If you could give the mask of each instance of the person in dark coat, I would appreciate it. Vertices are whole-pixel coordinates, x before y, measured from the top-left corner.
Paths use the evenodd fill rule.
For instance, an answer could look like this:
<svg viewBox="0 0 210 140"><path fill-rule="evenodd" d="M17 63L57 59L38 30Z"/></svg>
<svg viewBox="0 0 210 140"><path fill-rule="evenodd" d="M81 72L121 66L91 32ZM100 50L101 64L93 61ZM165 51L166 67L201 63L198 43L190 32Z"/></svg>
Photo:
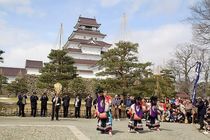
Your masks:
<svg viewBox="0 0 210 140"><path fill-rule="evenodd" d="M37 107L37 103L38 97L36 96L36 92L33 92L33 93L30 98L31 106L31 116L35 117L36 115Z"/></svg>
<svg viewBox="0 0 210 140"><path fill-rule="evenodd" d="M99 94L97 91L96 94L95 92L96 97L93 101L94 110L95 108L96 110L97 102L99 101L97 101Z"/></svg>
<svg viewBox="0 0 210 140"><path fill-rule="evenodd" d="M198 109L198 121L200 125L199 131L200 130L204 130L203 126L204 128L204 116L206 112L206 110L203 100L200 98L198 98L198 100L196 104L196 106Z"/></svg>
<svg viewBox="0 0 210 140"><path fill-rule="evenodd" d="M56 120L58 120L60 107L61 105L61 100L60 96L55 94L55 95L52 99L52 113L51 120L54 120L54 116L56 116Z"/></svg>
<svg viewBox="0 0 210 140"><path fill-rule="evenodd" d="M48 97L46 93L44 93L41 97L40 99L41 103L41 114L39 114L43 117L45 117L47 109L47 105Z"/></svg>
<svg viewBox="0 0 210 140"><path fill-rule="evenodd" d="M22 109L23 103L22 105L22 100L23 98L21 94L19 94L18 97L17 106L18 104L19 110L18 116L21 116L23 114Z"/></svg>
<svg viewBox="0 0 210 140"><path fill-rule="evenodd" d="M65 119L68 115L68 111L70 99L71 98L67 95L66 95L62 98L63 104L63 114L64 112L63 116Z"/></svg>
<svg viewBox="0 0 210 140"><path fill-rule="evenodd" d="M77 95L75 99L74 105L75 107L75 115L76 119L78 116L80 119L80 111L81 103L81 99L79 95Z"/></svg>
<svg viewBox="0 0 210 140"><path fill-rule="evenodd" d="M23 94L22 99L22 108L21 106L22 112L21 110L22 114L22 117L25 117L25 111L24 113L26 102L27 97L26 94Z"/></svg>
<svg viewBox="0 0 210 140"><path fill-rule="evenodd" d="M91 118L91 114L92 100L93 100L90 94L86 97L85 101L86 105L85 103L86 109L86 118Z"/></svg>

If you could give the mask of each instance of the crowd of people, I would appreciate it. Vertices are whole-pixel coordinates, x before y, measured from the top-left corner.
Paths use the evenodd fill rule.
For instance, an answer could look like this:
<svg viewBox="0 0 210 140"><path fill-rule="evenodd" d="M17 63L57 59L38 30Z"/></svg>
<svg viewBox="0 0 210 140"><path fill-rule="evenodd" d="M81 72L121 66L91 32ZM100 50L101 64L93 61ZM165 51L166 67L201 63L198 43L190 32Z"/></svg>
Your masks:
<svg viewBox="0 0 210 140"><path fill-rule="evenodd" d="M200 130L206 130L210 131L210 112L209 101L206 99L204 100L200 98L197 99L196 104L192 104L191 99L170 98L172 99L166 98L163 100L158 100L158 98L153 96L151 98L147 98L135 97L127 95L126 97L115 95L113 99L109 94L108 96L106 91L98 91L94 101L90 94L84 99L85 103L86 113L85 115L88 120L93 116L98 118L97 130L99 130L102 132L107 132L111 134L112 130L112 119L118 121L119 121L122 116L126 115L129 120L128 127L129 127L129 131L134 130L137 132L142 129L143 131L142 120L146 120L146 125L149 129L156 128L156 130L159 130L160 125L159 121L166 122L191 123L200 123ZM51 120L54 120L54 116L59 121L59 112L61 107L63 107L63 116L64 118L68 117L69 113L70 97L67 95L61 96L55 94L52 98L52 107ZM18 100L17 104L19 107L19 116L25 116L24 108L25 108L27 97L25 94L18 95ZM41 109L40 116L45 117L47 114L47 106L49 98L45 92L40 98L41 104ZM34 91L30 97L31 109L31 116L35 117L37 113L37 102L39 99ZM82 99L79 95L76 95L74 102L74 118L80 118L80 114ZM95 114L96 115L92 114L92 106L94 106Z"/></svg>
<svg viewBox="0 0 210 140"><path fill-rule="evenodd" d="M69 95L65 95L61 97L60 96L55 94L52 98L51 103L52 101L52 112L51 114L52 118L51 118L53 121L55 116L57 121L58 120L59 114L61 107L63 108L63 117L66 118L69 116L70 97ZM41 104L40 116L42 117L46 117L47 115L48 106L47 108L49 97L48 99L47 93L43 93L43 95L39 99L35 92L34 91L30 97L31 112L31 116L36 117L37 115L37 110L38 100L40 100ZM25 116L25 107L27 99L28 98L26 94L19 94L17 104L19 108L18 116L26 117ZM93 103L93 100L90 94L85 98L86 114L86 118L91 118L92 114L91 112ZM75 115L74 113L75 118L80 118L80 114L82 98L78 95L76 95L74 103L74 105Z"/></svg>

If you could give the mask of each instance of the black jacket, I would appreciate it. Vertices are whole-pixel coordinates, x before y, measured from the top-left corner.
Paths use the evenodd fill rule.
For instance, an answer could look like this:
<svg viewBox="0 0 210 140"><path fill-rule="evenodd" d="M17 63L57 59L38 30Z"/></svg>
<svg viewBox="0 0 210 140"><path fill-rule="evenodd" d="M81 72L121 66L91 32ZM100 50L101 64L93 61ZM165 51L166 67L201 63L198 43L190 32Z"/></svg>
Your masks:
<svg viewBox="0 0 210 140"><path fill-rule="evenodd" d="M42 95L40 99L41 103L41 106L47 106L48 97L46 95Z"/></svg>
<svg viewBox="0 0 210 140"><path fill-rule="evenodd" d="M203 101L199 101L196 106L197 106L198 110L198 115L205 115L206 111L204 104L204 102Z"/></svg>
<svg viewBox="0 0 210 140"><path fill-rule="evenodd" d="M57 106L55 107L60 107L61 105L61 98L59 96L58 99L57 104L54 103L57 101L54 101L55 97L55 95L52 99L52 105L53 107Z"/></svg>
<svg viewBox="0 0 210 140"><path fill-rule="evenodd" d="M92 107L92 99L93 101L92 97L88 97L85 99L86 105L85 103L86 107Z"/></svg>
<svg viewBox="0 0 210 140"><path fill-rule="evenodd" d="M79 96L78 100L79 98L78 104L77 102L77 106L76 105L76 100L77 98L75 98L74 106L76 106L74 107L81 107L81 98Z"/></svg>
<svg viewBox="0 0 210 140"><path fill-rule="evenodd" d="M31 107L34 108L37 106L37 102L38 98L36 95L32 95L30 98L31 103Z"/></svg>
<svg viewBox="0 0 210 140"><path fill-rule="evenodd" d="M69 96L65 96L62 98L63 104L64 107L68 107L69 106L70 98Z"/></svg>

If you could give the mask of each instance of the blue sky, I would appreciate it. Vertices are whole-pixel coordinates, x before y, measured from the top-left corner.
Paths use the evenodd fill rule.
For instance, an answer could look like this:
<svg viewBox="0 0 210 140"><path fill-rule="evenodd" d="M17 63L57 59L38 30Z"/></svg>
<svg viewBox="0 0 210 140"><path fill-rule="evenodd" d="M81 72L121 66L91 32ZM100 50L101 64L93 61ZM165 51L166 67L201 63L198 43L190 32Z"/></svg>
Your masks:
<svg viewBox="0 0 210 140"><path fill-rule="evenodd" d="M191 41L191 27L188 23L183 21L186 17L190 16L190 12L189 7L193 5L197 0L0 0L0 48L7 52L3 55L4 59L2 66L19 67L24 67L25 59L34 59L47 61L47 56L50 50L56 48L56 44L58 41L58 32L62 21L64 28L64 34L63 39L64 43L73 30L73 28L77 21L79 16L91 17L95 17L100 24L101 22L101 32L107 34L106 41L112 43L114 43L121 38L120 32L121 34L122 17L123 13L126 13L127 21L127 28L126 40L127 40L139 43L139 57L140 61L150 61L157 65L166 63L176 46L179 44Z"/></svg>

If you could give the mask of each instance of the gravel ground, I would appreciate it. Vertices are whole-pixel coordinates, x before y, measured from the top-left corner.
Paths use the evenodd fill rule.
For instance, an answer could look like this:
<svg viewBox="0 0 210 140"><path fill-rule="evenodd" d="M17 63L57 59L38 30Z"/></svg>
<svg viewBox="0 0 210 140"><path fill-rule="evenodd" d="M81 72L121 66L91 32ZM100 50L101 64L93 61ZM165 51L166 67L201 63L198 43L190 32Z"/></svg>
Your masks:
<svg viewBox="0 0 210 140"><path fill-rule="evenodd" d="M73 140L77 138L77 133L73 133L69 128L64 126L74 126L80 130L85 136L92 140L108 140L106 139L113 140L134 140L138 139L143 140L210 140L210 134L206 135L200 133L197 129L198 125L190 124L166 123L161 123L161 131L151 131L144 127L144 131L138 134L136 133L129 133L127 128L128 120L114 121L113 124L113 137L106 134L100 134L96 129L96 119L63 119L62 117L60 121L50 121L50 118L45 118L35 117L37 118L29 117L24 118L18 117L0 117L0 140L47 140ZM42 126L47 125L46 128ZM23 125L19 127L18 125ZM27 126L22 126L24 125L29 125Z"/></svg>
<svg viewBox="0 0 210 140"><path fill-rule="evenodd" d="M64 127L46 127L28 126L8 126L4 127L0 127L0 139L3 140L61 140L75 140L76 138L74 135L68 128Z"/></svg>

